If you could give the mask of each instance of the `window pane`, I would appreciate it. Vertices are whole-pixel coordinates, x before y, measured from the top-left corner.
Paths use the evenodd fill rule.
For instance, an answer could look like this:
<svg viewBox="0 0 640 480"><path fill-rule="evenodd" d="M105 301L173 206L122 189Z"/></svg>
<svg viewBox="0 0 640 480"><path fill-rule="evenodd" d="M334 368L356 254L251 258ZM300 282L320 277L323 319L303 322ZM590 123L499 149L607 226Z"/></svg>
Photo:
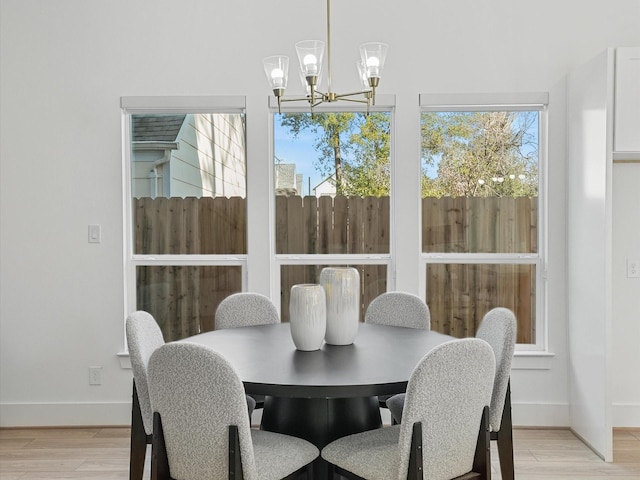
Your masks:
<svg viewBox="0 0 640 480"><path fill-rule="evenodd" d="M276 253L281 254L336 254L389 253L389 196L390 174L389 144L390 140L390 112L359 113L344 112L340 113L287 113L274 115L275 135L274 143L275 149L274 162L276 202Z"/></svg>
<svg viewBox="0 0 640 480"><path fill-rule="evenodd" d="M535 304L536 266L528 264L428 264L426 297L431 315L431 329L458 337L473 337L484 315L493 307L505 307L513 311L516 316L518 325L517 343L526 344L535 344Z"/></svg>
<svg viewBox="0 0 640 480"><path fill-rule="evenodd" d="M171 341L214 329L214 316L216 308L222 299L231 294L242 290L242 272L240 266L137 266L136 273L137 309L150 312L158 322L164 335L165 341Z"/></svg>
<svg viewBox="0 0 640 480"><path fill-rule="evenodd" d="M134 254L246 254L246 160L244 114L131 114L131 183L134 230Z"/></svg>
<svg viewBox="0 0 640 480"><path fill-rule="evenodd" d="M318 284L322 268L329 265L285 265L281 267L281 319L285 322L289 322L289 304L291 287L296 284L313 283ZM364 313L371 300L387 290L386 280L387 276L387 265L348 265L356 268L359 272L361 285L360 289L361 295L361 308L360 321L364 321Z"/></svg>
<svg viewBox="0 0 640 480"><path fill-rule="evenodd" d="M422 139L422 204L423 252L488 253L537 253L538 191L539 111L505 111L501 112L423 112L421 119Z"/></svg>

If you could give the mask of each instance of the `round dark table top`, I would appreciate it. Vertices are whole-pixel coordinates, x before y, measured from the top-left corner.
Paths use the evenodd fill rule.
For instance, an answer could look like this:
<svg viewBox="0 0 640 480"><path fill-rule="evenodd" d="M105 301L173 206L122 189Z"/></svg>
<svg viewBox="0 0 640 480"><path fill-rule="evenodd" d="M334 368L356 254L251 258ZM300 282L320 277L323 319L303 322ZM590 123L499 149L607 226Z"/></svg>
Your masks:
<svg viewBox="0 0 640 480"><path fill-rule="evenodd" d="M205 345L219 352L234 366L248 394L259 394L283 397L326 398L342 398L392 394L405 391L410 374L423 356L436 346L454 338L434 331L360 323L358 335L351 346L335 346L324 343L320 350L309 352L297 351L293 343L288 322L277 324L226 329L203 333L181 340Z"/></svg>

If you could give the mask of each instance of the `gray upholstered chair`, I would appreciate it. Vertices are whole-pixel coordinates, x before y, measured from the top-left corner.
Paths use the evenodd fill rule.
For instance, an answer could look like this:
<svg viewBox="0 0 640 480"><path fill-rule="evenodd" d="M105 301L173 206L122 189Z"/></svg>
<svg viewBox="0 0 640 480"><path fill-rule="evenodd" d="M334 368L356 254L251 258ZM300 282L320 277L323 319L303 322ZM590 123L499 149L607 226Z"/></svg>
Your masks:
<svg viewBox="0 0 640 480"><path fill-rule="evenodd" d="M257 325L280 323L280 318L277 310L275 306L267 296L253 292L242 292L229 295L221 301L215 313L215 329L233 328ZM256 403L256 408L263 408L265 399L263 395L250 395Z"/></svg>
<svg viewBox="0 0 640 480"><path fill-rule="evenodd" d="M513 480L515 476L514 470L513 447L510 382L510 374L517 333L517 322L514 313L506 308L499 307L491 310L485 315L475 336L486 341L492 346L496 360L496 372L490 408L490 419L491 439L497 441L502 480Z"/></svg>
<svg viewBox="0 0 640 480"><path fill-rule="evenodd" d="M292 477L307 471L308 476L311 472L311 463L318 457L319 451L313 444L295 437L251 428L246 413L245 394L243 386L233 367L217 352L202 345L183 342L172 342L160 347L149 360L149 389L154 412L152 478L159 480L177 479L184 480L220 479L273 480Z"/></svg>
<svg viewBox="0 0 640 480"><path fill-rule="evenodd" d="M278 312L275 306L267 296L253 292L240 292L229 295L221 301L215 312L215 330L220 329L279 323L280 319Z"/></svg>
<svg viewBox="0 0 640 480"><path fill-rule="evenodd" d="M499 307L491 310L485 315L477 332L476 337L484 340L490 344L494 352L496 363L496 371L490 407L490 419L491 439L497 441L501 472L503 480L514 480L513 444L510 387L509 378L515 345L517 329L517 324L515 316L511 310ZM386 403L395 422L402 422L405 394L400 394L390 398Z"/></svg>
<svg viewBox="0 0 640 480"><path fill-rule="evenodd" d="M333 441L323 449L321 455L330 465L331 479L335 473L351 478L361 478L369 480L416 479L442 480L451 479L490 478L490 463L488 414L495 369L495 359L490 347L484 340L469 338L444 343L435 348L425 356L415 368L408 382L403 423L351 435Z"/></svg>
<svg viewBox="0 0 640 480"><path fill-rule="evenodd" d="M426 303L416 295L405 292L394 291L383 293L372 300L367 308L365 315L365 323L369 323L396 326L425 329L430 330L430 314L429 309Z"/></svg>
<svg viewBox="0 0 640 480"><path fill-rule="evenodd" d="M165 343L161 330L153 316L146 311L136 311L128 316L126 320L126 334L130 360L133 372L132 414L131 421L130 462L130 480L141 480L143 475L147 444L151 444L153 427L153 415L148 390L147 368L149 359L154 351Z"/></svg>
<svg viewBox="0 0 640 480"><path fill-rule="evenodd" d="M126 334L130 360L133 372L133 384L130 453L130 480L142 480L147 445L152 443L153 421L153 413L149 396L147 370L149 359L154 351L165 343L161 329L152 315L145 311L136 311L128 316L126 320ZM255 401L251 398L247 397L246 401L250 416L255 406Z"/></svg>
<svg viewBox="0 0 640 480"><path fill-rule="evenodd" d="M430 330L430 312L428 306L422 299L411 293L396 291L391 292L386 292L374 298L370 303L365 313L365 323L406 327ZM380 408L387 408L387 400L393 395L383 395L378 398Z"/></svg>

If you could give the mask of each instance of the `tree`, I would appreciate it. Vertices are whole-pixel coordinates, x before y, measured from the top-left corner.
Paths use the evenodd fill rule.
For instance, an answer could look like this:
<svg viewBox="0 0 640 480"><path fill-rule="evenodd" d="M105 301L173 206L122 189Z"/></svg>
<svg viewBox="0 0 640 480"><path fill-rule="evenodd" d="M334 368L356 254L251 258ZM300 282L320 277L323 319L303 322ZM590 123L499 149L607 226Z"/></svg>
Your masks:
<svg viewBox="0 0 640 480"><path fill-rule="evenodd" d="M422 151L423 165L422 196L537 196L538 161L537 140L537 130L532 127L537 120L537 112L427 112L422 114Z"/></svg>
<svg viewBox="0 0 640 480"><path fill-rule="evenodd" d="M343 154L348 148L345 138L354 119L354 113L348 112L346 113L316 113L312 115L307 113L298 113L282 114L281 119L281 125L287 127L296 137L303 130L311 130L316 136L314 146L320 155L316 167L325 177L335 173L337 193L341 194L344 186L343 159Z"/></svg>
<svg viewBox="0 0 640 480"><path fill-rule="evenodd" d="M389 114L380 112L371 113L367 115L363 113L343 112L339 113L290 113L281 115L281 125L287 128L296 137L304 130L308 130L315 134L314 146L319 155L316 164L316 169L325 176L335 175L337 194L341 195L378 196L389 194Z"/></svg>

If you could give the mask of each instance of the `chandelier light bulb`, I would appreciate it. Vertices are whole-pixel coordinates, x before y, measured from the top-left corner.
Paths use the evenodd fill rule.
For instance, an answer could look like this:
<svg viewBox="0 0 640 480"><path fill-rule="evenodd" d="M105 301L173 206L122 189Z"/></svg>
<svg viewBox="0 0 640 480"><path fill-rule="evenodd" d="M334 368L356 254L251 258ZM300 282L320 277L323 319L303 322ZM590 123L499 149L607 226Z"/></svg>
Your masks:
<svg viewBox="0 0 640 480"><path fill-rule="evenodd" d="M312 54L308 54L304 57L303 61L307 75L316 75L318 72L317 57Z"/></svg>
<svg viewBox="0 0 640 480"><path fill-rule="evenodd" d="M371 57L367 58L367 73L369 77L379 77L380 75L379 69L380 63L379 59L376 57Z"/></svg>
<svg viewBox="0 0 640 480"><path fill-rule="evenodd" d="M274 87L282 87L284 83L284 74L283 70L279 68L276 68L272 70L271 75Z"/></svg>

